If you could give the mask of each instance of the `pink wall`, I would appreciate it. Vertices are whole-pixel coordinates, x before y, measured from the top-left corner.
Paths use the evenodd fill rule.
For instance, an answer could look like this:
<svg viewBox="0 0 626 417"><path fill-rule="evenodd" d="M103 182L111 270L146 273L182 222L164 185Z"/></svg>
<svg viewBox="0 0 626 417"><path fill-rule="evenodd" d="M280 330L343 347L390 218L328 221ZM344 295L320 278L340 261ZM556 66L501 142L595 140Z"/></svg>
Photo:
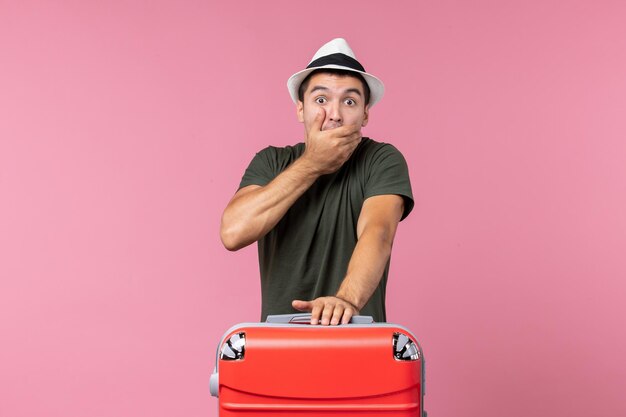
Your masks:
<svg viewBox="0 0 626 417"><path fill-rule="evenodd" d="M433 416L626 416L625 314L626 272L626 4L621 1L464 1L344 2L245 1L213 3L209 1L63 2L7 1L0 3L0 416L212 416L218 403L208 395L208 380L218 339L233 323L258 320L260 303L255 246L233 254L221 247L218 235L219 218L252 154L267 144L284 145L299 141L303 135L284 85L289 75L302 68L320 45L338 35L348 39L361 62L386 82L387 96L373 110L365 135L396 144L409 161L417 206L398 231L389 286L389 321L405 324L419 335L429 362L427 408Z"/></svg>

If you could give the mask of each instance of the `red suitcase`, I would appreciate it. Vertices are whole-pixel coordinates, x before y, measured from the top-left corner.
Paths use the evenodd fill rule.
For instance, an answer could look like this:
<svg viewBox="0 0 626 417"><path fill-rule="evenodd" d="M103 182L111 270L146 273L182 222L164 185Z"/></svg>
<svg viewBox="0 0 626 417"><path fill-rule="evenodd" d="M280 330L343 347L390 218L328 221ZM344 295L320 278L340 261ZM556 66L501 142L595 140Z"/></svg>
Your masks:
<svg viewBox="0 0 626 417"><path fill-rule="evenodd" d="M425 371L422 350L411 332L402 326L386 323L374 323L371 317L355 316L350 324L334 326L309 325L310 314L268 316L267 323L246 323L234 326L225 333L218 347L215 370L210 381L211 394L219 398L218 410L221 417L240 416L251 417L264 416L344 416L348 414L356 416L400 416L425 417L423 406Z"/></svg>

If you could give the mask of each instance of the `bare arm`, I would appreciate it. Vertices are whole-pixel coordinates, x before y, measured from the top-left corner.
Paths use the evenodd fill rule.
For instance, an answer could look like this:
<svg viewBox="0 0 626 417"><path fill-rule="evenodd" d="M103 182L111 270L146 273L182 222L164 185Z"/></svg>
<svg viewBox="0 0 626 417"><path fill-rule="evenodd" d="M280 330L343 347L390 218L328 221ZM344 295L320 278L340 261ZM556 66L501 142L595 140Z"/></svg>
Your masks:
<svg viewBox="0 0 626 417"><path fill-rule="evenodd" d="M323 108L318 114L310 131L306 132L305 149L304 154L267 185L263 186L250 185L239 190L227 205L222 217L220 235L224 246L230 250L238 250L260 239L276 225L294 203L315 181L321 175L330 173L339 169L352 153L361 139L360 127L348 125L328 130L320 131L325 118L325 113Z"/></svg>
<svg viewBox="0 0 626 417"><path fill-rule="evenodd" d="M273 228L293 204L314 182L318 176L305 159L299 158L287 169L266 186L251 185L243 188L237 192L224 211L221 223L221 238L224 245L228 250L238 250L258 240Z"/></svg>
<svg viewBox="0 0 626 417"><path fill-rule="evenodd" d="M378 285L390 256L397 227L403 212L404 204L402 197L395 195L384 195L370 198L365 202L358 221L357 230L358 241L350 261L345 279L336 295L356 306L359 310L366 304Z"/></svg>
<svg viewBox="0 0 626 417"><path fill-rule="evenodd" d="M347 273L335 297L321 297L312 301L306 301L294 300L293 305L295 309L311 311L312 315L311 323L316 325L321 316L321 324L329 324L348 323L352 315L358 314L361 308L366 304L378 285L390 256L395 234L404 209L404 202L401 196L395 195L381 195L368 198L363 205L357 225L357 234L358 240L349 263Z"/></svg>

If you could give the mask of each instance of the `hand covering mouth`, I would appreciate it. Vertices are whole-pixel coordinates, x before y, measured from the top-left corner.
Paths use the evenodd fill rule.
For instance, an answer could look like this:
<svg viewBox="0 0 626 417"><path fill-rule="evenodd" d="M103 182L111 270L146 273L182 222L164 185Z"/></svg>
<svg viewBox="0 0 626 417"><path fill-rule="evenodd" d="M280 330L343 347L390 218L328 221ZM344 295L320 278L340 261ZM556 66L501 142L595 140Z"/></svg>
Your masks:
<svg viewBox="0 0 626 417"><path fill-rule="evenodd" d="M323 126L322 131L334 129L342 126L342 124L340 123L334 122L330 122Z"/></svg>

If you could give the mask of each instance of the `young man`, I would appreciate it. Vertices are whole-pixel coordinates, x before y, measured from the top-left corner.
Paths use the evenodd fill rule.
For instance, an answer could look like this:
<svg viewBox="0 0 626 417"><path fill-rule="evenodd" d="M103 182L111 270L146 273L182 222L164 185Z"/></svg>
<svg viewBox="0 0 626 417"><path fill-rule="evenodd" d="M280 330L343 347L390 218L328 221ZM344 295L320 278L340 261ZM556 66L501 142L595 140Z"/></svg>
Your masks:
<svg viewBox="0 0 626 417"><path fill-rule="evenodd" d="M339 38L331 41L318 50L306 69L294 74L288 81L289 92L297 107L298 120L304 124L304 143L280 148L270 146L257 153L244 174L238 190L224 211L221 228L221 239L227 249L236 250L258 241L262 294L262 321L270 314L284 314L297 311L311 311L311 324L335 325L348 322L353 315L371 315L378 322L386 321L385 294L392 245L398 223L410 213L414 205L406 162L396 147L361 136L361 130L368 122L370 108L380 100L384 92L384 86L380 80L365 71L344 39Z"/></svg>

